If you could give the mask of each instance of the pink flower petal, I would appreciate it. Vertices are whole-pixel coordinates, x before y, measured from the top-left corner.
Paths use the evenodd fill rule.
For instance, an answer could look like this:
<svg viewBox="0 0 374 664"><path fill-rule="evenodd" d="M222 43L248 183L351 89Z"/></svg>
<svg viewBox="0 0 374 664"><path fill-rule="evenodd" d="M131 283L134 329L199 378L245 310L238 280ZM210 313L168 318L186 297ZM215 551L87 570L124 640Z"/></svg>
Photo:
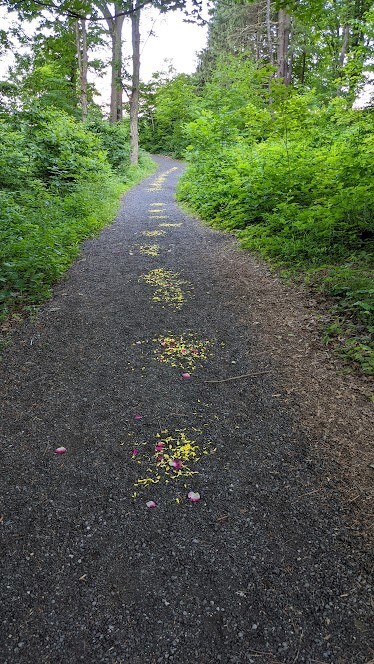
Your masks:
<svg viewBox="0 0 374 664"><path fill-rule="evenodd" d="M191 377L189 373L182 373L182 378L187 379L189 379Z"/></svg>
<svg viewBox="0 0 374 664"><path fill-rule="evenodd" d="M146 504L147 508L153 508L157 507L157 504L153 501L148 501Z"/></svg>
<svg viewBox="0 0 374 664"><path fill-rule="evenodd" d="M165 443L164 442L160 442L155 445L155 451L163 451L163 449L165 445Z"/></svg>
<svg viewBox="0 0 374 664"><path fill-rule="evenodd" d="M142 415L137 414L135 415L134 416L134 420L140 420L142 419Z"/></svg>
<svg viewBox="0 0 374 664"><path fill-rule="evenodd" d="M197 492L190 491L188 494L188 499L192 502L196 502L200 500L200 494Z"/></svg>
<svg viewBox="0 0 374 664"><path fill-rule="evenodd" d="M182 461L178 460L170 460L169 463L170 466L176 470L178 470L183 466Z"/></svg>
<svg viewBox="0 0 374 664"><path fill-rule="evenodd" d="M164 461L162 460L164 459L163 455L158 455L156 459L158 462Z"/></svg>
<svg viewBox="0 0 374 664"><path fill-rule="evenodd" d="M59 447L55 449L55 454L58 455L62 455L66 453L67 451L68 450L64 447Z"/></svg>
<svg viewBox="0 0 374 664"><path fill-rule="evenodd" d="M138 451L135 447L132 451L132 455L135 457L138 453Z"/></svg>

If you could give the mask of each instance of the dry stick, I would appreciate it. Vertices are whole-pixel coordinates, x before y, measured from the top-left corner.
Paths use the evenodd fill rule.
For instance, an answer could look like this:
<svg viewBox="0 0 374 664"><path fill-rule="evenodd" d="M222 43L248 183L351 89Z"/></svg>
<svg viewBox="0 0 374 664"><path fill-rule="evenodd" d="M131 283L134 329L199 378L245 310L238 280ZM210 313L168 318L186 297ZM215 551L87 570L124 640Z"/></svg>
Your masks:
<svg viewBox="0 0 374 664"><path fill-rule="evenodd" d="M325 488L326 487L322 486L316 489L300 495L295 499L295 502L301 498L305 497L310 495L321 491L325 489Z"/></svg>
<svg viewBox="0 0 374 664"><path fill-rule="evenodd" d="M233 380L238 380L238 379L254 377L271 373L270 371L263 371L257 373L247 374L235 376L223 379L221 379L205 380L204 383L216 383L225 382Z"/></svg>

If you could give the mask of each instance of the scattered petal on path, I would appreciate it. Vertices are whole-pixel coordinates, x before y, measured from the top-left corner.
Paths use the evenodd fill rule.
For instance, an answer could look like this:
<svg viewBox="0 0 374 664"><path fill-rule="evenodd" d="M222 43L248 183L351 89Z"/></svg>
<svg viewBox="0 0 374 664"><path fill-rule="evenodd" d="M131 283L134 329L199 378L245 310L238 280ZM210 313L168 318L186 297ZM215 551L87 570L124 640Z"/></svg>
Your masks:
<svg viewBox="0 0 374 664"><path fill-rule="evenodd" d="M132 454L134 458L138 453L138 451L135 447L132 451Z"/></svg>
<svg viewBox="0 0 374 664"><path fill-rule="evenodd" d="M68 450L64 447L59 447L55 449L55 454L58 455L62 455L66 453L67 451Z"/></svg>
<svg viewBox="0 0 374 664"><path fill-rule="evenodd" d="M146 504L147 508L153 508L157 507L157 504L153 501L148 501Z"/></svg>
<svg viewBox="0 0 374 664"><path fill-rule="evenodd" d="M189 373L182 373L182 378L187 379L189 379L191 377Z"/></svg>
<svg viewBox="0 0 374 664"><path fill-rule="evenodd" d="M197 492L190 491L188 494L188 498L190 501L191 502L196 502L200 500L200 494Z"/></svg>
<svg viewBox="0 0 374 664"><path fill-rule="evenodd" d="M169 461L169 465L176 470L178 470L183 466L182 461L173 459Z"/></svg>
<svg viewBox="0 0 374 664"><path fill-rule="evenodd" d="M155 289L152 300L172 307L179 310L185 301L185 296L187 295L191 296L192 285L180 278L179 273L175 273L171 271L167 271L162 268L157 268L141 276L140 279L144 281Z"/></svg>
<svg viewBox="0 0 374 664"><path fill-rule="evenodd" d="M137 414L135 415L134 416L134 420L140 420L142 419L142 415Z"/></svg>
<svg viewBox="0 0 374 664"><path fill-rule="evenodd" d="M179 367L185 374L184 378L191 377L186 374L195 370L198 366L202 366L212 353L212 348L215 342L214 341L200 339L191 333L175 336L169 333L152 340L156 345L154 352L155 357L159 362L165 363L172 367Z"/></svg>

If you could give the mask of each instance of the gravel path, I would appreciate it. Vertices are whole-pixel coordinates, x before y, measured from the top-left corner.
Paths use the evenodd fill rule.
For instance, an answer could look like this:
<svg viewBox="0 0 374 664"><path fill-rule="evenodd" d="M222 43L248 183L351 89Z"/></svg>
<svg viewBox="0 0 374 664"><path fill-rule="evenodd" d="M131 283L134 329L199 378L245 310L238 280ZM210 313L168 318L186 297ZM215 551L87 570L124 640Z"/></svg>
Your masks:
<svg viewBox="0 0 374 664"><path fill-rule="evenodd" d="M219 267L226 248L232 258L232 238L207 228L177 208L172 194L183 166L167 158L158 158L159 171L129 192L116 222L84 245L81 256L35 319L21 326L3 360L2 433L3 501L0 531L3 544L0 661L4 664L73 664L77 662L129 664L295 663L368 664L374 653L370 637L368 559L341 503L326 459L318 458L311 442L280 393L277 370L255 324L249 326L240 319L234 281L223 278ZM186 495L191 491L202 499L192 503ZM61 445L68 451L60 456L53 453ZM154 500L158 507L148 508L146 502Z"/></svg>

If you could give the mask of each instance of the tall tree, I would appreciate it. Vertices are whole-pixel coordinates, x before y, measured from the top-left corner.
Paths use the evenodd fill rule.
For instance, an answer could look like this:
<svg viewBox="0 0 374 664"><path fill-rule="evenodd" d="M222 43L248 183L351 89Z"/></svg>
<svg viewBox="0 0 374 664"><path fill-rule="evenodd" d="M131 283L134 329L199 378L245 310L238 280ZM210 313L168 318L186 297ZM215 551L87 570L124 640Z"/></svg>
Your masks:
<svg viewBox="0 0 374 664"><path fill-rule="evenodd" d="M290 80L289 53L289 43L291 19L288 8L285 9L281 8L278 13L278 37L277 60L277 77L283 81L287 86Z"/></svg>
<svg viewBox="0 0 374 664"><path fill-rule="evenodd" d="M78 19L75 24L76 34L76 43L78 63L80 87L80 99L81 103L82 119L85 120L88 114L88 98L87 93L88 83L87 79L88 65L87 36L86 19Z"/></svg>
<svg viewBox="0 0 374 664"><path fill-rule="evenodd" d="M140 9L136 9L137 1L135 1L135 10L131 15L132 37L132 86L129 99L130 115L130 158L132 164L137 164L139 156L139 137L138 126L139 104L140 69Z"/></svg>
<svg viewBox="0 0 374 664"><path fill-rule="evenodd" d="M111 56L111 88L110 111L110 122L114 123L121 120L123 116L123 94L122 71L123 64L122 35L124 21L128 8L128 3L114 3L113 6L103 0L95 0L95 4L102 13L106 21L108 28L111 40L112 51Z"/></svg>

